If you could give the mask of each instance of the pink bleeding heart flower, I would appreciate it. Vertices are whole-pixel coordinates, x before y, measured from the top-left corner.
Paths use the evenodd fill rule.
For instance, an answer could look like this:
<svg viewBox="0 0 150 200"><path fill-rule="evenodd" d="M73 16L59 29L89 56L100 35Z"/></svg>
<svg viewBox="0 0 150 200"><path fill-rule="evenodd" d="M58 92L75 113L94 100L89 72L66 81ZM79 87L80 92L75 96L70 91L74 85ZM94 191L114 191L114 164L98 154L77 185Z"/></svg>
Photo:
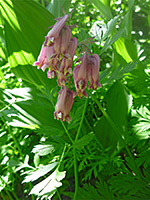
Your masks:
<svg viewBox="0 0 150 200"><path fill-rule="evenodd" d="M55 40L54 45L54 49L55 51L58 56L59 60L61 60L64 56L68 48L70 40L71 40L72 34L71 30L69 26L64 26L60 33L58 38Z"/></svg>
<svg viewBox="0 0 150 200"><path fill-rule="evenodd" d="M88 80L90 83L88 87L88 88L92 88L94 90L98 88L96 87L101 87L101 84L99 82L99 77L100 63L100 59L98 55L96 54L95 54L91 56L89 55L88 54L88 59L87 63L89 64L87 64L88 70Z"/></svg>
<svg viewBox="0 0 150 200"><path fill-rule="evenodd" d="M56 75L56 71L52 69L49 69L47 72L47 76L49 79L53 79Z"/></svg>
<svg viewBox="0 0 150 200"><path fill-rule="evenodd" d="M58 61L56 53L54 50L54 46L49 46L51 47L47 47L46 56L47 54L47 61L49 65L49 67L48 65L49 69L56 71L58 71L58 67L57 66L59 61Z"/></svg>
<svg viewBox="0 0 150 200"><path fill-rule="evenodd" d="M80 99L83 96L87 97L88 96L87 93L85 93L86 86L88 81L87 76L87 53L86 51L83 57L82 56L82 61L80 65L75 66L73 72L73 76L76 89L76 91L74 95L75 96L77 96L78 95Z"/></svg>
<svg viewBox="0 0 150 200"><path fill-rule="evenodd" d="M65 86L63 86L59 92L58 98L57 101L55 108L54 117L59 120L64 121L70 122L71 119L69 115L71 109L74 102L73 93L73 91L71 91Z"/></svg>
<svg viewBox="0 0 150 200"><path fill-rule="evenodd" d="M63 17L57 18L56 17L57 22L53 25L52 29L50 30L45 38L44 46L50 46L54 44L55 39L56 39L58 38L61 31L64 26L67 19L68 19L68 15L64 15Z"/></svg>
<svg viewBox="0 0 150 200"><path fill-rule="evenodd" d="M62 72L58 72L57 75L57 79L58 77L57 82L60 87L65 85L66 83L66 74L65 76Z"/></svg>
<svg viewBox="0 0 150 200"><path fill-rule="evenodd" d="M72 67L73 59L78 43L77 38L73 37L70 41L66 55L70 55L68 57L70 56L70 59L69 59L65 57L63 58L60 64L60 71L65 74L69 73L72 74Z"/></svg>
<svg viewBox="0 0 150 200"><path fill-rule="evenodd" d="M38 66L38 69L40 69L46 65L47 63L46 49L47 48L42 45L42 47L39 55L37 61L33 63L33 66Z"/></svg>

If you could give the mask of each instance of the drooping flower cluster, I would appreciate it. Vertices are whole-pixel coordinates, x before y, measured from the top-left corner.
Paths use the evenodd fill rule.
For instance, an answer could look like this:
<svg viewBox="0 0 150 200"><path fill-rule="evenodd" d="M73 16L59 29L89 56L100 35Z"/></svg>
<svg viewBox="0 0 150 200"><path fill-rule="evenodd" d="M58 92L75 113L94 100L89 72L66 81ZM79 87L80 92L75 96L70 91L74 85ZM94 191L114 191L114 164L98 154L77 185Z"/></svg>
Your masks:
<svg viewBox="0 0 150 200"><path fill-rule="evenodd" d="M38 69L42 69L44 72L47 68L47 74L48 78L53 78L57 75L57 82L61 89L58 93L58 99L55 107L54 118L69 122L71 119L69 115L71 109L74 101L74 97L78 95L80 99L83 96L88 97L87 92L86 94L85 90L89 80L88 88L96 89L102 85L99 82L100 59L97 54L91 55L87 55L86 50L82 57L77 60L78 64L74 67L73 72L73 76L76 92L71 91L66 87L67 77L68 74L72 74L72 68L73 60L78 43L77 38L72 36L71 30L69 26L65 24L69 16L70 15L65 15L60 18L56 18L56 23L52 27L52 28L48 33L43 44L37 61L33 65L38 67Z"/></svg>

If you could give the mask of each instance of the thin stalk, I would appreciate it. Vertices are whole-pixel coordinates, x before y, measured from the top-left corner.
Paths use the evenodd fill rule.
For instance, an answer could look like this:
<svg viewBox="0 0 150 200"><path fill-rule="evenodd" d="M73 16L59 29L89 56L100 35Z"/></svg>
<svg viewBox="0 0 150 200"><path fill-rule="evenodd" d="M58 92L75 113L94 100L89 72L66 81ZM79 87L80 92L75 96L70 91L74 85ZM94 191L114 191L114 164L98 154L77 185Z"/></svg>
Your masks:
<svg viewBox="0 0 150 200"><path fill-rule="evenodd" d="M59 168L61 163L63 159L66 148L67 145L65 144L61 157L57 168Z"/></svg>
<svg viewBox="0 0 150 200"><path fill-rule="evenodd" d="M75 149L73 146L73 150L74 162L74 170L75 184L75 190L73 200L76 200L78 189L78 171L77 166L76 153Z"/></svg>
<svg viewBox="0 0 150 200"><path fill-rule="evenodd" d="M92 106L92 110L97 120L98 120L98 117L94 108L93 103Z"/></svg>
<svg viewBox="0 0 150 200"><path fill-rule="evenodd" d="M12 103L9 104L0 110L0 112L2 112L6 109L12 105Z"/></svg>
<svg viewBox="0 0 150 200"><path fill-rule="evenodd" d="M79 135L83 121L86 109L87 105L87 101L86 99L84 106L83 112L81 118L80 124L78 128L77 134L76 135L74 143L75 142L76 142L79 136Z"/></svg>
<svg viewBox="0 0 150 200"><path fill-rule="evenodd" d="M4 195L2 191L1 192L1 196L3 200L6 200Z"/></svg>
<svg viewBox="0 0 150 200"><path fill-rule="evenodd" d="M14 200L13 199L7 189L5 188L7 194L10 200Z"/></svg>
<svg viewBox="0 0 150 200"><path fill-rule="evenodd" d="M72 144L74 143L70 135L69 134L69 133L65 126L63 122L61 121L63 127L66 133Z"/></svg>
<svg viewBox="0 0 150 200"><path fill-rule="evenodd" d="M126 143L122 135L124 134L120 133L120 131L116 126L115 124L104 109L94 95L93 98L96 103L103 114L109 123L112 127L113 129L120 138L122 141L125 147L126 151L127 151L130 158L133 162L135 167L138 172L140 176L141 177L142 177L141 172L138 167L133 157L133 156L130 151L127 144Z"/></svg>
<svg viewBox="0 0 150 200"><path fill-rule="evenodd" d="M77 163L76 154L76 150L74 146L73 145L73 150L74 164L74 170L75 184L75 190L73 200L76 200L78 189L78 170ZM84 105L83 113L82 114L81 119L77 132L74 142L74 144L77 140L79 136L80 132L84 117L87 105L87 99Z"/></svg>
<svg viewBox="0 0 150 200"><path fill-rule="evenodd" d="M10 126L9 125L7 126L8 132L12 137L16 147L17 147L17 148L22 159L24 158L23 154L19 145L19 144L16 139L14 135L10 129Z"/></svg>
<svg viewBox="0 0 150 200"><path fill-rule="evenodd" d="M5 186L6 194L7 192L8 196L10 195L9 192L11 192L15 198L16 200L20 200L19 199L16 195L13 189L4 181L2 177L0 177L1 181L8 187L8 190Z"/></svg>
<svg viewBox="0 0 150 200"><path fill-rule="evenodd" d="M45 2L46 1L42 0L42 6L45 7Z"/></svg>
<svg viewBox="0 0 150 200"><path fill-rule="evenodd" d="M61 197L58 191L58 188L57 191L57 195L59 200L61 200Z"/></svg>

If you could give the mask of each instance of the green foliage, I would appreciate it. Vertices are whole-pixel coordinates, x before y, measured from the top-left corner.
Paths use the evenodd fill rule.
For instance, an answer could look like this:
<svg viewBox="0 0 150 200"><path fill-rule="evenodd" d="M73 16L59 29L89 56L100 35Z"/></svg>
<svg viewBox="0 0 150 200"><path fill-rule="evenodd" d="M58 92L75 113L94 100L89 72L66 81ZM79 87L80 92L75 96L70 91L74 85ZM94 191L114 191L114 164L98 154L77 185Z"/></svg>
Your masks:
<svg viewBox="0 0 150 200"><path fill-rule="evenodd" d="M0 0L0 7L0 133L0 199L5 200L47 199L90 200L142 200L150 198L150 147L150 86L149 31L149 2L137 0L125 1L94 0L90 1L76 0L32 0L28 1L16 0ZM56 97L59 90L55 79L49 80L45 73L31 65L37 60L44 37L50 28L55 22L53 18L63 16L62 8L67 14L73 9L69 23L74 25L72 35L78 38L79 44L76 55L79 56L85 41L90 51L99 55L101 60L100 80L102 87L94 91L87 90L89 98L76 99L70 114L72 119L69 124L55 120L53 114L55 109ZM69 85L72 89L72 79ZM95 37L90 40L90 36ZM73 67L77 64L73 62Z"/></svg>

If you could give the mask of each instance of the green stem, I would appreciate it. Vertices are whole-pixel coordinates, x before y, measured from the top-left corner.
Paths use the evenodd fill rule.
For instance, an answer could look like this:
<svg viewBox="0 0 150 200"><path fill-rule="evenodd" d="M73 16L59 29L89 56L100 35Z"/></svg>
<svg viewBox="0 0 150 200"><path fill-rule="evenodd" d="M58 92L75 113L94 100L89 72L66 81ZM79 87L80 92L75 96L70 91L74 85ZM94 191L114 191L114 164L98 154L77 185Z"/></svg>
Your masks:
<svg viewBox="0 0 150 200"><path fill-rule="evenodd" d="M133 162L134 166L138 172L140 176L141 177L142 177L141 172L138 167L135 161L133 156L130 151L127 144L126 143L123 136L124 135L122 131L117 128L113 121L112 120L104 109L94 95L93 98L96 103L103 114L109 123L112 127L113 129L120 138L122 141L126 150L127 151L130 158ZM119 132L121 131L121 133Z"/></svg>
<svg viewBox="0 0 150 200"><path fill-rule="evenodd" d="M69 134L69 133L65 126L63 122L61 121L63 127L66 133L72 144L74 143L70 135Z"/></svg>
<svg viewBox="0 0 150 200"><path fill-rule="evenodd" d="M1 181L8 187L5 187L6 192L8 196L10 196L9 192L10 191L12 193L16 200L19 200L14 191L3 179L4 178L0 177ZM7 188L8 188L8 189L7 190ZM11 198L12 197L10 197L10 198Z"/></svg>
<svg viewBox="0 0 150 200"><path fill-rule="evenodd" d="M5 197L2 191L1 192L1 196L3 200L5 200Z"/></svg>
<svg viewBox="0 0 150 200"><path fill-rule="evenodd" d="M76 154L76 150L74 146L73 145L73 150L74 164L74 170L75 184L75 190L73 200L76 200L78 189L78 172L77 163ZM84 105L83 113L82 114L81 119L77 132L74 142L74 144L77 140L79 136L80 132L84 117L87 105L87 99Z"/></svg>
<svg viewBox="0 0 150 200"><path fill-rule="evenodd" d="M87 101L86 99L84 106L83 112L81 118L80 124L78 128L78 129L74 143L75 142L76 142L79 136L79 135L83 121L86 109L87 105Z"/></svg>
<svg viewBox="0 0 150 200"><path fill-rule="evenodd" d="M61 157L57 168L59 168L61 163L63 159L66 148L67 145L65 144Z"/></svg>
<svg viewBox="0 0 150 200"><path fill-rule="evenodd" d="M42 6L45 7L45 2L46 1L42 0Z"/></svg>
<svg viewBox="0 0 150 200"><path fill-rule="evenodd" d="M75 184L75 190L73 200L76 200L78 189L78 171L77 166L76 153L75 149L73 146L73 150L74 162L74 170Z"/></svg>
<svg viewBox="0 0 150 200"><path fill-rule="evenodd" d="M61 197L57 188L57 195L59 200L61 200Z"/></svg>
<svg viewBox="0 0 150 200"><path fill-rule="evenodd" d="M98 120L98 117L94 108L93 103L92 106L92 110L97 120Z"/></svg>

